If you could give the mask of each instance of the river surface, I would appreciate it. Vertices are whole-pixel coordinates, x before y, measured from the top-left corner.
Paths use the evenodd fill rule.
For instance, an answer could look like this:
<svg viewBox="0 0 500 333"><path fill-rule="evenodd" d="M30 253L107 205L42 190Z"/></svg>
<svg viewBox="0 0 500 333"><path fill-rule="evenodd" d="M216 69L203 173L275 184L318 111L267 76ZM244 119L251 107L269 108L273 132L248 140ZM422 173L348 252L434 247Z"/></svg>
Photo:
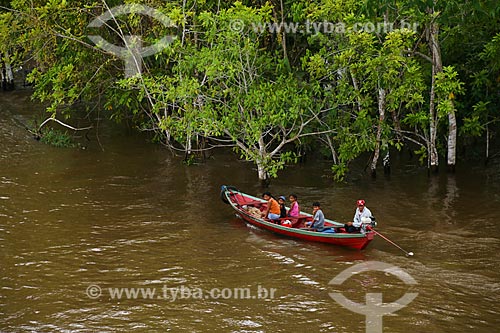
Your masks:
<svg viewBox="0 0 500 333"><path fill-rule="evenodd" d="M329 163L312 163L286 168L268 189L277 195L296 192L304 209L318 199L327 217L341 221L352 219L355 199L364 198L379 222L378 230L416 256L410 257L378 237L363 251L346 250L332 246L287 239L246 225L219 198L220 184L229 184L254 195L262 193L252 164L237 161L230 153L219 153L207 163L187 166L161 146L149 143L144 137L110 124L101 125L98 144L95 129L89 133L90 141L82 139L87 149L55 148L35 141L22 126L40 106L32 103L24 92L0 93L0 332L365 332L365 315L345 309L330 297L328 293L340 293L355 302L364 303L366 293L382 293L384 302L390 303L410 292L419 294L407 307L382 318L384 332L454 332L494 333L500 330L500 163L494 161L485 169L481 164L459 165L456 175L443 174L430 178L402 156L390 178L382 177L374 180L360 173L344 184L337 184L327 178ZM373 261L394 265L410 275L418 284L409 285L392 274L374 271L355 274L342 284L328 284L338 274L354 265ZM151 294L117 298L118 288L150 288ZM234 288L245 288L250 294L238 296Z"/></svg>

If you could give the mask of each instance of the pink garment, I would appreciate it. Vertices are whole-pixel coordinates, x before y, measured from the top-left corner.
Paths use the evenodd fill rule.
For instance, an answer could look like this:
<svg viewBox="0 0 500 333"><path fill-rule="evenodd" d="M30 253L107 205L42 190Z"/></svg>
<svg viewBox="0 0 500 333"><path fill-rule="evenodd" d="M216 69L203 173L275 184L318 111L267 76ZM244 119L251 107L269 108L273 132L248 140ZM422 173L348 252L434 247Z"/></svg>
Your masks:
<svg viewBox="0 0 500 333"><path fill-rule="evenodd" d="M298 217L300 213L300 210L298 202L294 202L292 207L290 208L289 212L289 216L292 217Z"/></svg>

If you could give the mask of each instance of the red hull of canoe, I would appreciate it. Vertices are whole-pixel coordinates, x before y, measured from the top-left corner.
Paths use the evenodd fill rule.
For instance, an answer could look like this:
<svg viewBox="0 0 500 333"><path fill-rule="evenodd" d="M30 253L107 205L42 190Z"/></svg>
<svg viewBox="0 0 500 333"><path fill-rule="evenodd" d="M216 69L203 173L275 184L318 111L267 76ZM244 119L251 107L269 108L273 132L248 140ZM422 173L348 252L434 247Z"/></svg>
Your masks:
<svg viewBox="0 0 500 333"><path fill-rule="evenodd" d="M309 241L327 243L359 250L363 249L373 240L375 233L370 231L363 234L359 233L327 233L311 231L295 228L285 227L265 220L261 218L255 217L249 214L242 206L256 204L266 204L263 200L240 192L235 190L231 190L231 187L227 187L223 186L223 191L220 196L227 201L237 213L239 217L248 223L275 233L289 237ZM326 220L325 226L343 227L343 224L330 220ZM310 216L310 214L300 213L304 216Z"/></svg>

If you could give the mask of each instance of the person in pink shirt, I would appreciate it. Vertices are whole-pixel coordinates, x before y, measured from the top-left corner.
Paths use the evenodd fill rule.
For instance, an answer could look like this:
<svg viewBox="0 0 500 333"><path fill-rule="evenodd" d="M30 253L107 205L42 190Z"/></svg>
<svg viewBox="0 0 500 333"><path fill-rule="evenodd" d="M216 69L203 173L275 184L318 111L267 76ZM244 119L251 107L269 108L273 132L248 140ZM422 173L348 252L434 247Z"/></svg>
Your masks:
<svg viewBox="0 0 500 333"><path fill-rule="evenodd" d="M297 201L297 195L295 194L290 194L289 197L289 201L291 202L289 211L288 212L288 216L291 217L298 217L300 214L300 207Z"/></svg>

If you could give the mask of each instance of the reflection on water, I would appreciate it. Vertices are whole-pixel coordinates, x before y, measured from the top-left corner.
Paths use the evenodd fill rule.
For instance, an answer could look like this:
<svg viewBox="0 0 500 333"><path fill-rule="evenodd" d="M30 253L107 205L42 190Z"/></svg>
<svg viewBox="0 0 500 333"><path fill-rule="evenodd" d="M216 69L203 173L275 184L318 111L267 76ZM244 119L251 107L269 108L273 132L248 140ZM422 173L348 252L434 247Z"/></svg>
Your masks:
<svg viewBox="0 0 500 333"><path fill-rule="evenodd" d="M416 300L393 316L384 317L386 332L494 332L499 322L498 300L500 248L498 214L500 179L498 166L459 168L457 176L443 174L431 179L418 170L396 172L391 178L372 180L361 176L347 184L335 184L317 175L327 174L328 164L299 166L287 169L270 189L275 195L297 192L303 208L318 200L322 202L326 216L343 222L352 219L355 199L363 197L379 222L381 232L417 255L412 259L404 257L400 251L378 238L361 252L280 237L247 225L235 218L231 209L219 201L220 184L231 184L254 195L262 193L251 166L222 153L205 165L186 167L160 147L147 143L144 138L126 133L118 127L109 126L100 139L105 149L101 150L94 138L85 150L52 148L32 140L19 124L28 120L30 108L23 95L9 94L7 102L1 104L0 133L0 332L98 332L125 331L135 332L174 331L202 332L211 331L236 332L364 332L364 317L342 308L328 296L328 292L341 292L361 303L367 292L383 292L386 302L398 299L407 287L393 277L375 273L358 274L340 287L327 284L341 271L360 261L378 260L402 267L420 283L413 289L420 294ZM93 283L104 289L114 287L196 287L208 290L215 288L276 288L276 297L272 299L183 299L173 302L161 299L114 300L105 295L98 299L90 299L84 292Z"/></svg>

